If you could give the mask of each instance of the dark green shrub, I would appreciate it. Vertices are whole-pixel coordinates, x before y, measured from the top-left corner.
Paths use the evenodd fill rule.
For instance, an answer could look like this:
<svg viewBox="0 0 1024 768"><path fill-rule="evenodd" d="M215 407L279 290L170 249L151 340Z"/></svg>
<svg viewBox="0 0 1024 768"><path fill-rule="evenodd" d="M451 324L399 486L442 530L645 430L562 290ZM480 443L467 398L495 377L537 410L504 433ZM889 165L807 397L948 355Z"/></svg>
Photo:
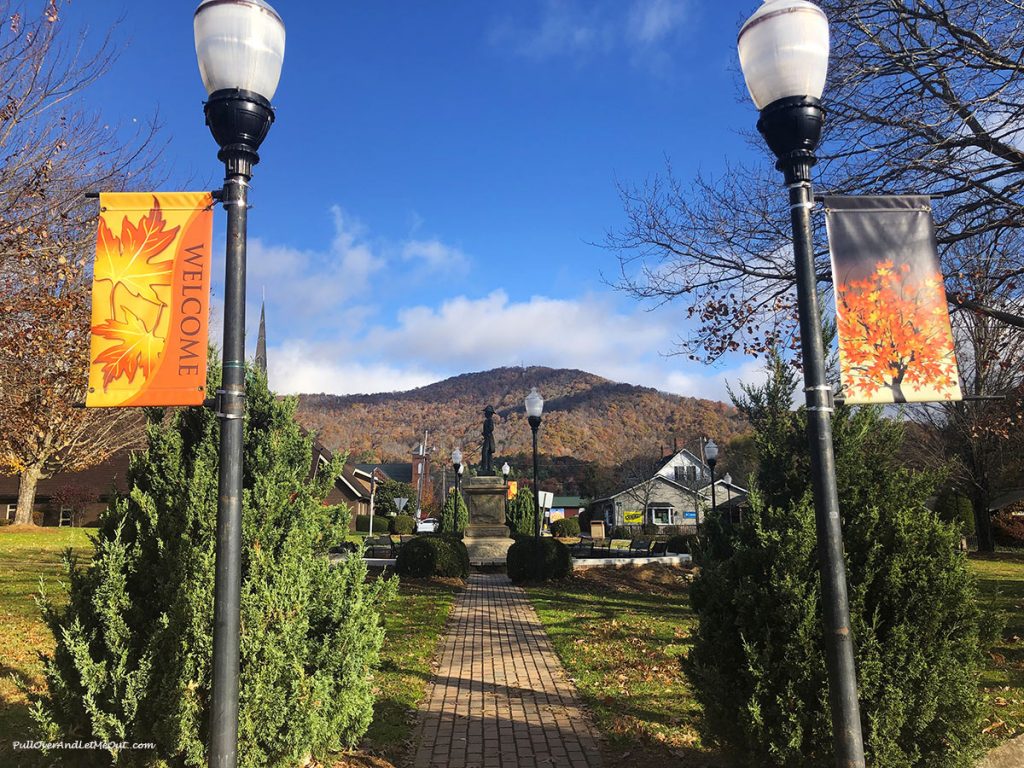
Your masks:
<svg viewBox="0 0 1024 768"><path fill-rule="evenodd" d="M387 533L389 530L390 518L374 515L373 518L373 531L374 535ZM356 521L356 531L368 533L370 529L370 515L357 515L355 519Z"/></svg>
<svg viewBox="0 0 1024 768"><path fill-rule="evenodd" d="M399 551L396 562L396 570L401 576L426 577L437 576L467 578L469 570L469 561L467 549L461 540L449 536L429 535L421 535L405 543Z"/></svg>
<svg viewBox="0 0 1024 768"><path fill-rule="evenodd" d="M404 535L414 534L416 529L416 519L410 515L401 514L391 518L391 525L390 529L393 534Z"/></svg>
<svg viewBox="0 0 1024 768"><path fill-rule="evenodd" d="M660 531L660 525L648 523L641 526L641 534L644 536L652 536L657 535Z"/></svg>
<svg viewBox="0 0 1024 768"><path fill-rule="evenodd" d="M666 551L670 553L685 554L694 554L698 543L698 536L695 534L686 534L684 535L675 535L669 538L666 545Z"/></svg>
<svg viewBox="0 0 1024 768"><path fill-rule="evenodd" d="M553 538L523 538L515 542L508 551L506 564L509 578L516 583L527 581L545 581L565 578L571 573L572 567L571 557L568 547Z"/></svg>
<svg viewBox="0 0 1024 768"><path fill-rule="evenodd" d="M45 741L153 742L152 752L81 755L88 765L162 764L192 768L206 767L211 697L215 528L217 515L220 426L212 410L196 407L175 409L147 427L148 448L132 456L127 478L129 490L104 514L88 564L68 563L69 600L44 601L44 616L56 642L43 667L48 690L34 693L32 713ZM345 542L349 519L345 509L322 504L341 469L338 461L311 479L312 439L301 431L295 419L296 399L276 399L259 372L249 372L245 402L242 537L240 696L238 765L242 768L294 766L356 744L371 722L374 699L373 671L384 636L380 613L394 594L394 580L366 581L366 564L359 556L332 563L327 552ZM219 366L212 366L207 391L217 390ZM70 752L53 759L72 765Z"/></svg>
<svg viewBox="0 0 1024 768"><path fill-rule="evenodd" d="M579 536L581 532L580 521L576 518L564 518L551 523L551 531L553 536L560 537L570 537Z"/></svg>
<svg viewBox="0 0 1024 768"><path fill-rule="evenodd" d="M617 539L630 539L634 538L633 532L631 528L627 526L613 526L608 533L608 538Z"/></svg>
<svg viewBox="0 0 1024 768"><path fill-rule="evenodd" d="M452 534L460 534L464 533L468 524L468 510L460 492L457 496L453 488L449 493L441 512L440 523L441 532Z"/></svg>
<svg viewBox="0 0 1024 768"><path fill-rule="evenodd" d="M960 531L922 506L934 488L935 478L900 468L893 459L903 439L899 425L882 417L881 409L839 407L833 418L837 486L843 519L852 630L867 761L874 768L968 768L978 754L981 719L978 679L988 622L979 609L977 586L964 556L956 551ZM685 668L704 713L703 726L707 740L731 747L743 765L825 768L834 765L814 510L810 491L804 413L789 410L795 382L780 363L764 388L747 389L736 405L751 419L761 461L757 486L742 522L728 525L713 517L706 522L702 569L690 592L699 623Z"/></svg>

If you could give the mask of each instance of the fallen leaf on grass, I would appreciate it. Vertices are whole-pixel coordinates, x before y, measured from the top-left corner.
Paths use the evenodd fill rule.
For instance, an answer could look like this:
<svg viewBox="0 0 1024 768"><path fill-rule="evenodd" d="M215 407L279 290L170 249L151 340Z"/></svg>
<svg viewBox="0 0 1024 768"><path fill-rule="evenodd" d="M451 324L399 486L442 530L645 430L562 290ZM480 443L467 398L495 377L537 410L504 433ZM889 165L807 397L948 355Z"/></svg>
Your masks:
<svg viewBox="0 0 1024 768"><path fill-rule="evenodd" d="M983 729L983 733L987 734L995 730L1006 725L1004 721L999 720L989 725Z"/></svg>

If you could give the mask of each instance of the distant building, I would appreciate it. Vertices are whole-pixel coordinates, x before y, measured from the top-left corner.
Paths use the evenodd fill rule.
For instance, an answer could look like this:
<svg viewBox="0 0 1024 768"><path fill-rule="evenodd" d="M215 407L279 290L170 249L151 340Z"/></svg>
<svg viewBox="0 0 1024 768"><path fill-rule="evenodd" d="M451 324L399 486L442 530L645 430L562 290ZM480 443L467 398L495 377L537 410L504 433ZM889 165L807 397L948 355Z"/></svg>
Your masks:
<svg viewBox="0 0 1024 768"><path fill-rule="evenodd" d="M86 470L72 473L59 473L38 482L33 510L33 518L37 524L54 526L59 525L93 525L117 492L127 491L126 479L131 449L124 449L111 456L105 461ZM0 476L0 509L3 521L7 523L14 521L18 500L19 476ZM61 505L58 501L62 495L76 497L73 508Z"/></svg>
<svg viewBox="0 0 1024 768"><path fill-rule="evenodd" d="M699 457L684 448L668 457L652 475L613 495L592 501L587 507L592 521L603 521L608 526L637 525L690 528L696 531L711 507L711 469ZM736 485L727 477L715 479L714 500L720 512L728 511L729 517L737 520L748 491Z"/></svg>
<svg viewBox="0 0 1024 768"><path fill-rule="evenodd" d="M422 504L433 497L433 481L430 469L430 455L419 445L412 453L411 462L395 462L375 464L362 463L353 465L354 469L368 476L376 470L380 479L387 479L411 485L414 490L418 492ZM405 512L416 515L416 498L410 498Z"/></svg>
<svg viewBox="0 0 1024 768"><path fill-rule="evenodd" d="M578 517L585 508L585 502L580 496L553 496L552 505L549 512L549 521L555 521L556 519Z"/></svg>

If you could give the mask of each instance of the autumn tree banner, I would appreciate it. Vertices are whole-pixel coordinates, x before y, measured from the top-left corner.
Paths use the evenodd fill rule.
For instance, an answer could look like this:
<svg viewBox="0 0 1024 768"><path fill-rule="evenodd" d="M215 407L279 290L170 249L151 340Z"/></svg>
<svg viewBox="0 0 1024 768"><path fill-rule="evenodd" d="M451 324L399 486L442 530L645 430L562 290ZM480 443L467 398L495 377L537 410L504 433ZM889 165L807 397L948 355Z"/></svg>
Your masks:
<svg viewBox="0 0 1024 768"><path fill-rule="evenodd" d="M940 270L929 198L924 196L825 197L826 220L831 254L839 340L840 371L847 403L892 403L960 400L961 394L942 274Z"/></svg>
<svg viewBox="0 0 1024 768"><path fill-rule="evenodd" d="M213 203L210 192L198 193L106 193L100 195L100 214L94 272L89 384L86 406L200 405L205 399Z"/></svg>

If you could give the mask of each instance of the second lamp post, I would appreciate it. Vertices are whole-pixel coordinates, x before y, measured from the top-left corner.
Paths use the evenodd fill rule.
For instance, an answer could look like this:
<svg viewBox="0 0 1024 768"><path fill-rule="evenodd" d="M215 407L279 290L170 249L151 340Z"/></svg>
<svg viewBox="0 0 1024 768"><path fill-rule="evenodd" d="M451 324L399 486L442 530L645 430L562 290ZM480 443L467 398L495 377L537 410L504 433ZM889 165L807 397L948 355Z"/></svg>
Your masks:
<svg viewBox="0 0 1024 768"><path fill-rule="evenodd" d="M710 470L712 512L716 513L717 509L715 487L715 467L717 463L718 453L718 448L713 440L708 440L704 447L704 455Z"/></svg>
<svg viewBox="0 0 1024 768"><path fill-rule="evenodd" d="M534 386L525 399L525 405L532 434L533 458L533 477L535 501L535 536L538 540L541 535L541 515L540 494L538 482L538 431L541 421L544 403L543 398Z"/></svg>

